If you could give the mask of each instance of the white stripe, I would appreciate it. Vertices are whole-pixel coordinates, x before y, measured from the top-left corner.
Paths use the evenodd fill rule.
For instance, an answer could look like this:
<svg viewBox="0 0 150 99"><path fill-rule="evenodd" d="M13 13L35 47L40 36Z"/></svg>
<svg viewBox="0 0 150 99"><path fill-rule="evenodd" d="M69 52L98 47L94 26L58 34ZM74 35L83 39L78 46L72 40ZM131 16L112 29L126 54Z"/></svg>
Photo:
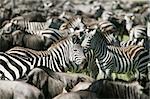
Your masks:
<svg viewBox="0 0 150 99"><path fill-rule="evenodd" d="M19 78L20 76L19 72L17 68L11 64L10 63L8 60L9 59L4 58L6 57L0 56L0 59L4 60L7 64L9 69L13 70L15 72L16 78ZM14 61L16 60L15 58Z"/></svg>
<svg viewBox="0 0 150 99"><path fill-rule="evenodd" d="M10 80L14 80L13 76L0 64L0 71L2 71L3 72L5 77L6 77Z"/></svg>
<svg viewBox="0 0 150 99"><path fill-rule="evenodd" d="M46 66L45 59L46 61L45 57L42 57L43 62L42 66Z"/></svg>
<svg viewBox="0 0 150 99"><path fill-rule="evenodd" d="M60 67L58 66L60 66L56 61L55 59L54 62L55 66L54 64L55 67L52 68L57 68L58 72L61 72ZM56 71L56 70L55 69L55 71Z"/></svg>
<svg viewBox="0 0 150 99"><path fill-rule="evenodd" d="M41 57L38 57L38 61L37 66L41 66L40 61L41 63Z"/></svg>
<svg viewBox="0 0 150 99"><path fill-rule="evenodd" d="M16 59L12 57L10 58L14 59L12 60L17 63L19 67L20 66L23 70L23 76L27 71L27 70L26 66L21 63L21 62ZM29 66L31 66L31 64L32 63L28 62ZM27 63L27 61L23 60L23 61ZM22 76L21 73L20 75ZM7 56L9 57L11 56ZM21 58L21 60L22 60L22 59Z"/></svg>

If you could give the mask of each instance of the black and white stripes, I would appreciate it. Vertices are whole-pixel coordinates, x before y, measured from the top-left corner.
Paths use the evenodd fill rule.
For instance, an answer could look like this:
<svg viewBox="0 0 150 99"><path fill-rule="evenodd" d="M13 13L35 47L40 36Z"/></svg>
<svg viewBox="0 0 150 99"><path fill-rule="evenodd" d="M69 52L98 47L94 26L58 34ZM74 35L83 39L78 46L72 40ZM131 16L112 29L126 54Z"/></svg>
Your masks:
<svg viewBox="0 0 150 99"><path fill-rule="evenodd" d="M54 71L64 72L69 70L73 70L75 71L81 68L82 68L82 66L86 60L85 56L84 55L82 47L78 43L77 37L75 36L71 36L58 43L58 44L53 46L47 51L37 51L25 48L17 47L11 49L5 53L1 53L0 58L0 70L8 80L14 80L20 78L30 71L32 69L35 67L40 66L44 66L49 68L53 70Z"/></svg>
<svg viewBox="0 0 150 99"><path fill-rule="evenodd" d="M81 45L87 49L93 49L95 53L101 67L101 68L106 75L110 77L112 72L122 73L126 73L132 71L137 71L142 74L146 74L147 70L147 65L149 61L148 51L143 47L141 46L137 46L121 47L109 46L106 41L105 39L107 39L97 30L93 30L91 31L86 33L86 35Z"/></svg>

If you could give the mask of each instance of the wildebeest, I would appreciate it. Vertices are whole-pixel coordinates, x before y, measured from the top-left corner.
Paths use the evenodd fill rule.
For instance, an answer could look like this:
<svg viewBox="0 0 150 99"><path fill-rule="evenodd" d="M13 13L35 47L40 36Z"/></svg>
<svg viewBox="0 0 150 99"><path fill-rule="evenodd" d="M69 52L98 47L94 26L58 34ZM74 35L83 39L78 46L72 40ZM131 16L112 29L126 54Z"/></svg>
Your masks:
<svg viewBox="0 0 150 99"><path fill-rule="evenodd" d="M18 30L15 31L11 33L4 33L0 35L1 38L0 39L1 40L0 45L1 43L0 47L1 46L0 50L3 51L9 50L9 49L13 47L18 46L24 47L36 50L44 50L45 46L44 48L45 40L43 36L42 36L31 34L24 31Z"/></svg>
<svg viewBox="0 0 150 99"><path fill-rule="evenodd" d="M6 34L5 35L1 35L0 33L0 52L4 52L8 50L13 47L12 38L11 36Z"/></svg>
<svg viewBox="0 0 150 99"><path fill-rule="evenodd" d="M92 83L88 89L89 90L96 93L97 95L100 99L102 98L113 99L111 98L115 99L113 98L118 99L149 99L149 97L145 94L142 92L143 87L140 85L139 84L137 81L129 83L128 81L128 83L123 81L111 81L103 79L96 81Z"/></svg>
<svg viewBox="0 0 150 99"><path fill-rule="evenodd" d="M21 82L17 81L10 81L0 80L0 99L45 99L43 93L41 93L41 91L35 87L31 85L20 81Z"/></svg>
<svg viewBox="0 0 150 99"><path fill-rule="evenodd" d="M91 82L80 82L74 86L71 90L71 91L76 92L74 91L84 90L88 88L91 84Z"/></svg>
<svg viewBox="0 0 150 99"><path fill-rule="evenodd" d="M96 95L95 93L88 91L85 90L81 90L76 92L64 93L59 95L53 98L54 99L99 99Z"/></svg>
<svg viewBox="0 0 150 99"><path fill-rule="evenodd" d="M54 72L49 70L46 68L36 68L34 69L28 74L28 78L27 83L29 83L37 87L45 94L46 98L52 98L57 95L61 93L65 90L70 91L77 83L82 82L92 82L95 80L87 76L86 75L73 73L74 74L68 73Z"/></svg>
<svg viewBox="0 0 150 99"><path fill-rule="evenodd" d="M45 43L44 38L45 37L41 36L32 34L24 32L25 31L16 30L18 31L16 31L11 34L13 39L13 41L12 41L14 46L20 46L33 49L36 50L43 50L44 48L44 41Z"/></svg>

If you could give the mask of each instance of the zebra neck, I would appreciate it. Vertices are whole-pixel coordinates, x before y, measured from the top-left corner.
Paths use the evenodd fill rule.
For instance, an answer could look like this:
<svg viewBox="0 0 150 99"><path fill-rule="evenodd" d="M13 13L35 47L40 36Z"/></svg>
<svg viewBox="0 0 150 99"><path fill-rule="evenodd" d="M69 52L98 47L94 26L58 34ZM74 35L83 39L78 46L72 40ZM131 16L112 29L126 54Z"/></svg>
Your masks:
<svg viewBox="0 0 150 99"><path fill-rule="evenodd" d="M55 70L53 71L57 71L62 72L63 70L63 72L67 70L64 70L70 65L69 56L69 48L68 44L69 46L71 42L67 41L66 42L62 42L62 43L58 45L60 46L55 46L53 47L49 50L51 54L51 58L49 62L51 62L49 64L49 68ZM56 66L53 66L54 65Z"/></svg>
<svg viewBox="0 0 150 99"><path fill-rule="evenodd" d="M102 59L110 54L108 53L109 51L109 50L105 44L100 44L100 43L96 45L94 49L94 50L96 57L100 58L98 59Z"/></svg>
<svg viewBox="0 0 150 99"><path fill-rule="evenodd" d="M133 22L130 22L130 21L126 23L126 28L128 32L132 29L133 26Z"/></svg>
<svg viewBox="0 0 150 99"><path fill-rule="evenodd" d="M94 50L96 57L100 57L98 58L104 57L107 53L108 50L107 45L107 41L104 35L103 35L98 32L97 32L94 37L92 41L91 48Z"/></svg>

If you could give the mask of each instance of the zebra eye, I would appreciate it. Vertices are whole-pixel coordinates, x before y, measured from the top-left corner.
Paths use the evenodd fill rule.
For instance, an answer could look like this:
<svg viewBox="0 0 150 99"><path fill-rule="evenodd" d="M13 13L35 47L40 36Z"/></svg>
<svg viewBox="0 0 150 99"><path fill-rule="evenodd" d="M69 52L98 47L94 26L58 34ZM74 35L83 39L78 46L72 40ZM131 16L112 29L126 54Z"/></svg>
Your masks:
<svg viewBox="0 0 150 99"><path fill-rule="evenodd" d="M89 31L93 31L95 29L89 29Z"/></svg>
<svg viewBox="0 0 150 99"><path fill-rule="evenodd" d="M79 30L80 28L79 27L75 27L75 30Z"/></svg>
<svg viewBox="0 0 150 99"><path fill-rule="evenodd" d="M80 36L81 38L84 34L84 32L80 32Z"/></svg>
<svg viewBox="0 0 150 99"><path fill-rule="evenodd" d="M74 49L74 51L77 51L77 49Z"/></svg>
<svg viewBox="0 0 150 99"><path fill-rule="evenodd" d="M11 33L12 29L10 28L9 27L6 31L6 33Z"/></svg>

